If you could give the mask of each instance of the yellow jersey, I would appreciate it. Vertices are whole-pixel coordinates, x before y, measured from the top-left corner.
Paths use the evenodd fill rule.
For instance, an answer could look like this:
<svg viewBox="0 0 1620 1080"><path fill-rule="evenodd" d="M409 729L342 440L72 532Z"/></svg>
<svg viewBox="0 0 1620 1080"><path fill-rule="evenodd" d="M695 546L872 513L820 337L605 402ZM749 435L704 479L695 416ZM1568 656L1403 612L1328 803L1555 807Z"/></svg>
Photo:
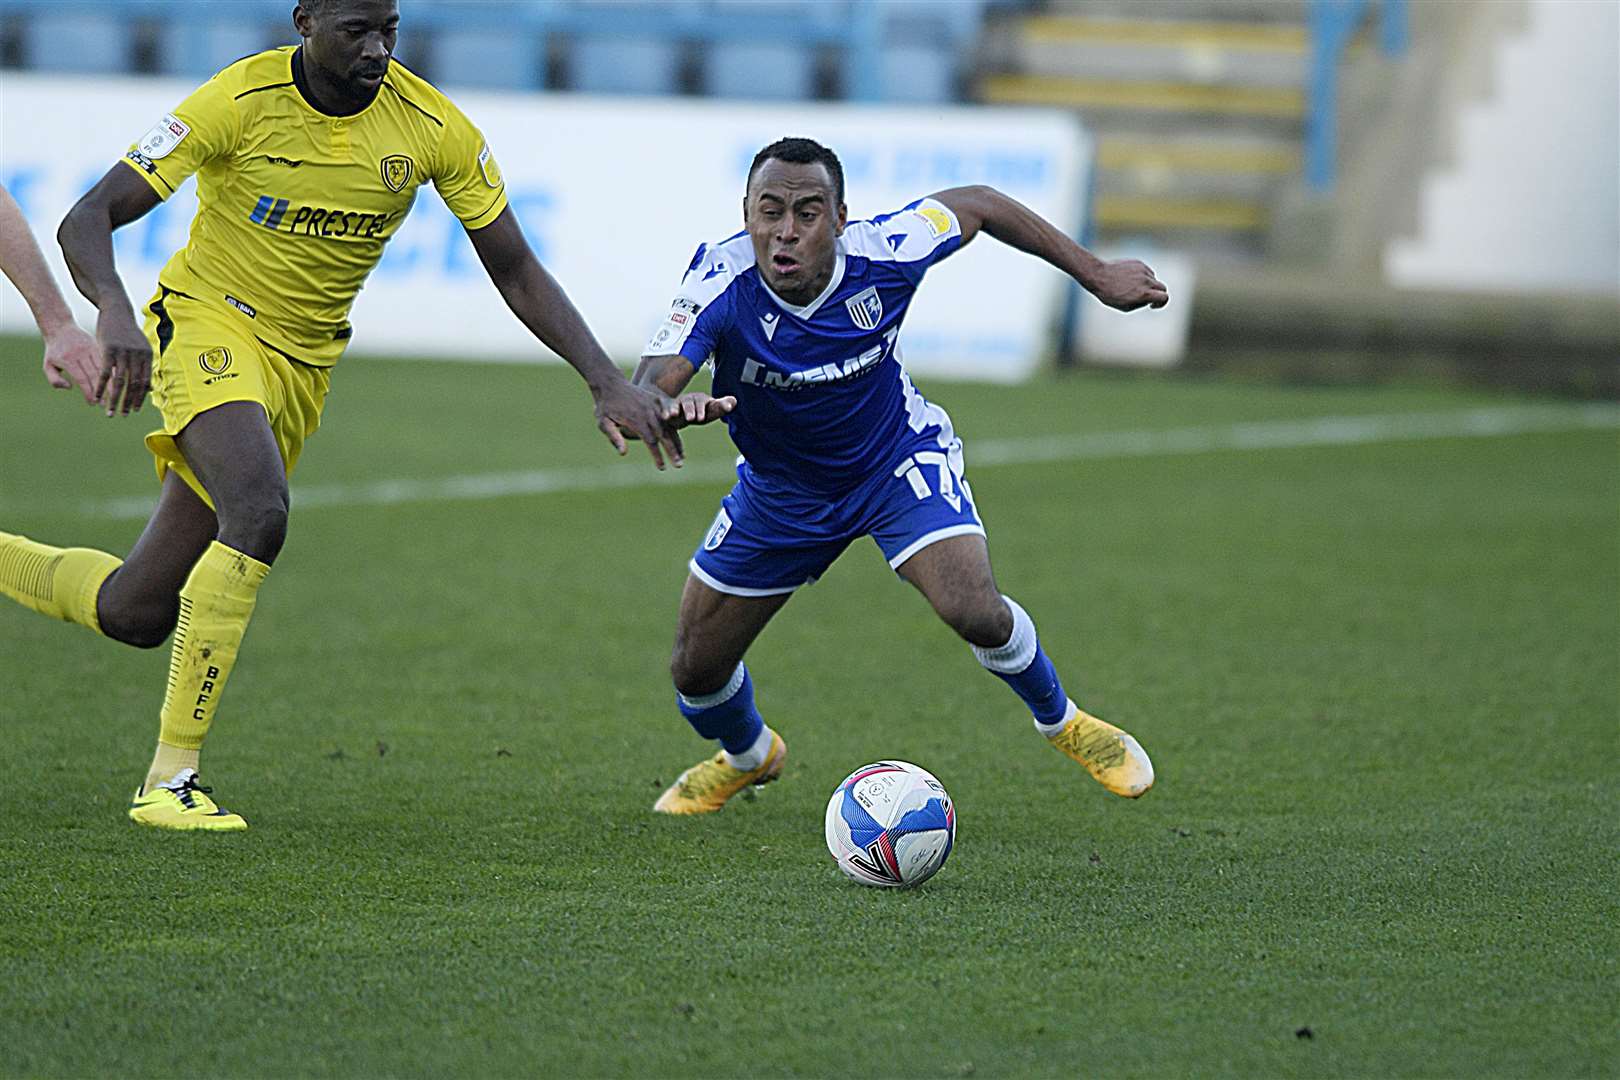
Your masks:
<svg viewBox="0 0 1620 1080"><path fill-rule="evenodd" d="M198 299L228 305L254 321L254 332L266 343L305 363L330 367L340 356L351 333L347 317L354 299L413 204L420 185L431 182L450 209L470 231L491 224L508 205L504 181L485 141L475 126L435 87L393 61L372 104L352 116L332 116L317 110L306 95L299 47L285 47L250 56L226 68L180 103L127 151L124 160L165 200L194 172L198 177L198 207L186 247L172 257L158 277L163 287Z"/></svg>

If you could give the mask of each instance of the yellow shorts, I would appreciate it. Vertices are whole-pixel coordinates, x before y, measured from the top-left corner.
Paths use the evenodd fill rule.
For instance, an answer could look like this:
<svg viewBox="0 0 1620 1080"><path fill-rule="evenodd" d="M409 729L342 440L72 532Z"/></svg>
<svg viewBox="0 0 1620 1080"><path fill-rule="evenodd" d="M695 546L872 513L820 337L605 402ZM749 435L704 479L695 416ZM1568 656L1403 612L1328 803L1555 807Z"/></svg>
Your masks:
<svg viewBox="0 0 1620 1080"><path fill-rule="evenodd" d="M245 314L161 288L147 306L144 330L154 352L151 399L161 414L163 428L146 436L145 443L154 456L159 481L172 469L211 507L214 503L178 449L175 438L196 415L229 402L257 402L265 411L288 475L292 474L305 440L317 430L330 382L330 369L302 363L261 342L254 334L252 322Z"/></svg>

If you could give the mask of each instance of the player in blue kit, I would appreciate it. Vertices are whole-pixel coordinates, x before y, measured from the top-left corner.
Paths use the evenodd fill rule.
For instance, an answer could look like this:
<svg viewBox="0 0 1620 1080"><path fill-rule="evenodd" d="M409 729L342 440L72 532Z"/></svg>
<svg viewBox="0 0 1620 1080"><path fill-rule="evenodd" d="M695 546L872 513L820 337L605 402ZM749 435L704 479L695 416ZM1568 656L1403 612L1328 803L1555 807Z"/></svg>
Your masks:
<svg viewBox="0 0 1620 1080"><path fill-rule="evenodd" d="M1169 293L1142 262L1100 260L1029 209L989 187L951 188L869 221L847 221L842 168L834 152L808 139L789 138L765 147L751 165L744 202L745 231L696 252L668 314L647 345L634 381L679 398L678 425L724 420L740 453L737 481L691 561L680 608L671 669L680 711L700 736L720 742L719 753L685 771L654 804L661 813L688 814L718 811L732 795L780 775L787 747L757 711L744 653L797 587L817 579L854 539L870 534L897 573L920 591L944 621L971 645L981 664L1009 684L1031 710L1037 730L1116 795L1138 797L1154 783L1152 763L1133 736L1082 711L1069 699L1026 611L996 588L984 530L963 472L963 448L947 414L916 392L901 362L898 337L911 298L929 267L954 253L982 231L1067 273L1105 304L1123 310L1166 305ZM700 366L714 360L713 393L682 392Z"/></svg>

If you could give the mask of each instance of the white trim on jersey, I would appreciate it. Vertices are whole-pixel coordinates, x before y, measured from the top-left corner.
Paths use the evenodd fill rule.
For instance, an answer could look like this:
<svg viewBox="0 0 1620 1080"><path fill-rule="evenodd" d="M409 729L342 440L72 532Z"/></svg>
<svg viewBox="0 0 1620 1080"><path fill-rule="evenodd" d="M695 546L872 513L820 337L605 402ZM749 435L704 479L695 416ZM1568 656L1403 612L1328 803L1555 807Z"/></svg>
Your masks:
<svg viewBox="0 0 1620 1080"><path fill-rule="evenodd" d="M677 355L694 328L701 312L719 299L735 278L755 264L751 238L744 234L702 249L701 258L685 275L668 312L643 349L643 356Z"/></svg>
<svg viewBox="0 0 1620 1080"><path fill-rule="evenodd" d="M807 321L832 295L842 283L846 268L846 258L841 238L836 249L834 270L828 284L822 293L805 306L800 307L792 305L777 295L761 277L761 284L765 291L776 304L789 313Z"/></svg>
<svg viewBox="0 0 1620 1080"><path fill-rule="evenodd" d="M939 247L953 238L961 238L960 223L952 211L938 200L923 198L915 207L895 213L882 221L864 220L849 222L841 239L841 247L850 254L864 257L877 262L916 262L929 258Z"/></svg>

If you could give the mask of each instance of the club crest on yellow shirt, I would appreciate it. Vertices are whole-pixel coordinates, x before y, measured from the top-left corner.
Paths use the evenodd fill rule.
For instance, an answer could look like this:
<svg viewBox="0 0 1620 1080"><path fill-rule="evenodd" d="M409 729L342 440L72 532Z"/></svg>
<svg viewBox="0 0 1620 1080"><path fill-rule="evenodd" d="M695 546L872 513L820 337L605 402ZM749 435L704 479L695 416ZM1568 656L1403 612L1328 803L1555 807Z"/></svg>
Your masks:
<svg viewBox="0 0 1620 1080"><path fill-rule="evenodd" d="M227 348L219 347L203 352L199 357L200 366L211 374L218 375L223 373L231 365L231 357Z"/></svg>
<svg viewBox="0 0 1620 1080"><path fill-rule="evenodd" d="M397 193L401 191L411 179L414 169L413 159L405 155L390 155L381 159L381 172L382 178L389 189Z"/></svg>

